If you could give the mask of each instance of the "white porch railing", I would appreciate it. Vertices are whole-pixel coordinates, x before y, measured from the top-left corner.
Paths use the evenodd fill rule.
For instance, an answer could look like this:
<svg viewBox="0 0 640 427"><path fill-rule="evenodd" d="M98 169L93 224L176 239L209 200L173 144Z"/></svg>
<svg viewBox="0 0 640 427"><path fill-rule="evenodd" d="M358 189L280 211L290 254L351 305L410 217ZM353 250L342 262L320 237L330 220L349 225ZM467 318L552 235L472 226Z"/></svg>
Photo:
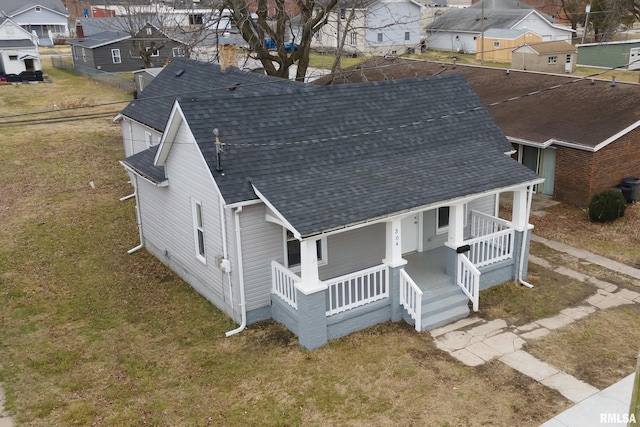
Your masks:
<svg viewBox="0 0 640 427"><path fill-rule="evenodd" d="M331 279L323 282L328 288L328 305L326 314L329 316L385 298L389 296L388 271L387 265L380 265Z"/></svg>
<svg viewBox="0 0 640 427"><path fill-rule="evenodd" d="M478 268L511 258L513 257L514 243L514 238L515 234L514 230L507 221L476 211L472 211L471 235L475 237L463 242L470 246L469 257L470 261Z"/></svg>
<svg viewBox="0 0 640 427"><path fill-rule="evenodd" d="M479 286L480 272L472 262L467 257L463 252L462 254L458 254L456 283L470 299L473 305L473 310L478 312Z"/></svg>
<svg viewBox="0 0 640 427"><path fill-rule="evenodd" d="M423 293L420 289L407 273L405 270L400 270L400 304L406 309L408 313L415 322L415 329L419 332L421 331L422 297Z"/></svg>
<svg viewBox="0 0 640 427"><path fill-rule="evenodd" d="M297 310L296 285L300 280L300 277L282 265L275 261L271 261L272 269L272 293L276 294L288 304Z"/></svg>
<svg viewBox="0 0 640 427"><path fill-rule="evenodd" d="M478 211L472 210L471 219L471 235L474 237L478 237L491 234L511 228L511 224L507 221Z"/></svg>

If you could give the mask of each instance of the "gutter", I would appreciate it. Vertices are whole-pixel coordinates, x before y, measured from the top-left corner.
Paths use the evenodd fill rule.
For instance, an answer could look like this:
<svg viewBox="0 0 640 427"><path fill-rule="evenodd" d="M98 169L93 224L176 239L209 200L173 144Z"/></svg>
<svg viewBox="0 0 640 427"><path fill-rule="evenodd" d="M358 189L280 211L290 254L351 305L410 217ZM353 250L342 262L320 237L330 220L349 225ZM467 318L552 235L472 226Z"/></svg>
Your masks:
<svg viewBox="0 0 640 427"><path fill-rule="evenodd" d="M244 283L241 240L241 232L239 215L243 208L240 206L236 208L234 215L237 253L238 261L238 272L240 292L241 322L240 326L233 330L226 332L225 336L228 337L236 334L244 330L246 326L246 307Z"/></svg>

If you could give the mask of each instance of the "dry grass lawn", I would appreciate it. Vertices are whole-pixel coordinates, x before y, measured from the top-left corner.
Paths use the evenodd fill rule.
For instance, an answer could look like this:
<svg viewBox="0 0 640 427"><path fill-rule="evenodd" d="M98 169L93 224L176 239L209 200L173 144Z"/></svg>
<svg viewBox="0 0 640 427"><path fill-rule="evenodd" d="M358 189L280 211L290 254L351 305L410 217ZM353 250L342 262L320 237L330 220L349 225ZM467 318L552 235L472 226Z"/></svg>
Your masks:
<svg viewBox="0 0 640 427"><path fill-rule="evenodd" d="M143 250L128 256L126 250L138 244L133 201L117 201L132 191L118 162L123 156L120 128L109 116L49 124L9 126L0 123L0 364L0 380L7 391L7 408L21 426L77 425L116 426L158 425L231 426L264 425L366 426L370 425L447 426L536 426L571 405L564 397L496 361L477 368L468 368L436 349L429 334L418 334L404 322L379 325L332 342L314 352L302 351L293 335L275 322L262 322L229 339L223 333L237 326ZM127 95L92 81L48 69L53 84L0 86L0 115L5 120L24 120L5 116L54 108L126 101ZM557 290L565 284L552 281L538 292L565 298L555 306L545 308L545 315L583 296L571 283L565 296ZM515 324L543 314L513 306L509 310ZM111 114L124 104L112 104L96 110ZM490 297L486 297L487 316L492 316ZM544 272L531 267L531 275L545 276ZM522 293L517 289L516 303L522 305ZM586 356L576 345L570 351ZM545 305L545 298L539 298L534 305ZM618 352L620 341L609 343Z"/></svg>

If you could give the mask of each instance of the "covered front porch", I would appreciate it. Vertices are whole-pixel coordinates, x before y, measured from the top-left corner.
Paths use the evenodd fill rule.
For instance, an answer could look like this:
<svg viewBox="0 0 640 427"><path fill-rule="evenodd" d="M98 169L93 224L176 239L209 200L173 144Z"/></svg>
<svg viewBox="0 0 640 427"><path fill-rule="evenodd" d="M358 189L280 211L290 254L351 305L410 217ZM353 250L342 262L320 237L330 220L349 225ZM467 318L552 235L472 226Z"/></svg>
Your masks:
<svg viewBox="0 0 640 427"><path fill-rule="evenodd" d="M335 277L320 280L315 239L301 240L301 265L299 275L274 260L272 264L272 316L299 336L301 345L313 349L329 340L388 320L397 321L402 319L414 325L417 331L428 330L467 316L471 310L479 310L479 289L516 278L522 238L528 238L527 190L513 191L513 217L509 220L471 209L471 201L447 205L448 221L446 230L438 233L439 240L425 232L428 214L437 216L441 207L434 208L386 219L384 241L385 257L380 264ZM402 241L407 235L402 225L408 223L407 218L417 225L418 243L408 251ZM495 194L494 208L491 213L497 213L498 194ZM329 244L329 259L331 259L331 245ZM482 275L487 272L486 281ZM359 250L354 244L353 251Z"/></svg>

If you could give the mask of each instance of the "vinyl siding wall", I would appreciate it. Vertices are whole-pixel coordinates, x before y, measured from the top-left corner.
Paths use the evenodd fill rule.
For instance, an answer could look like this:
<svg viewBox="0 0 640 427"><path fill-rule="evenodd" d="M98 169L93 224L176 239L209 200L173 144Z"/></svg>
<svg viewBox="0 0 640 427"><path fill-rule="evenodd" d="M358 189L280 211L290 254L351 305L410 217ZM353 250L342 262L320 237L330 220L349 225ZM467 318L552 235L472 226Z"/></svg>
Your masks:
<svg viewBox="0 0 640 427"><path fill-rule="evenodd" d="M229 288L226 275L218 266L216 258L223 253L221 226L219 193L209 176L209 172L187 128L183 124L179 130L165 166L170 186L162 188L158 187L138 178L138 203L143 226L143 239L146 248L196 289L200 293L226 313L233 316L230 305ZM206 265L196 257L196 251L192 207L192 198L200 201L202 205L203 224L205 235L205 247Z"/></svg>
<svg viewBox="0 0 640 427"><path fill-rule="evenodd" d="M132 120L127 118L123 118L121 126L122 126L122 130L125 154L126 158L127 157L145 150L148 148L146 140L145 131L151 134L152 145L157 145L161 139L162 133Z"/></svg>

